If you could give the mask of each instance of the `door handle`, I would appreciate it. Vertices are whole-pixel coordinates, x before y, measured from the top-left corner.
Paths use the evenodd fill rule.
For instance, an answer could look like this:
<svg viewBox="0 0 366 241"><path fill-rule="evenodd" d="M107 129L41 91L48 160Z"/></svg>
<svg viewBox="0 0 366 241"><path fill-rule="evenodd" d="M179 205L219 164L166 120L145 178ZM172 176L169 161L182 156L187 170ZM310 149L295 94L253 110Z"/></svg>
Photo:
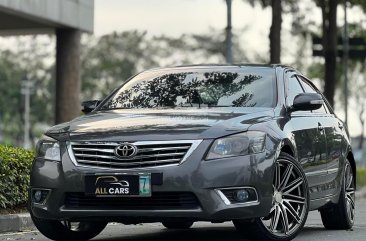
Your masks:
<svg viewBox="0 0 366 241"><path fill-rule="evenodd" d="M338 126L340 130L341 128L341 131L344 127L342 123L338 122Z"/></svg>
<svg viewBox="0 0 366 241"><path fill-rule="evenodd" d="M318 130L320 131L324 131L324 126L322 126L322 125L319 121L318 123Z"/></svg>

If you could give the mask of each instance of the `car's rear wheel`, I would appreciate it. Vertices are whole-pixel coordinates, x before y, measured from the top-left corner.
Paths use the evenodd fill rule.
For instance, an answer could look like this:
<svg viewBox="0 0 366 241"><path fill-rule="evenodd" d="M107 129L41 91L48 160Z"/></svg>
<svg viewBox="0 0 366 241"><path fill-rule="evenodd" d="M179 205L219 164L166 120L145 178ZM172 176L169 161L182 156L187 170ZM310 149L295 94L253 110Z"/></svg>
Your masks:
<svg viewBox="0 0 366 241"><path fill-rule="evenodd" d="M43 235L52 240L61 241L83 241L88 240L93 238L99 234L103 231L107 224L106 222L80 222L58 221L54 220L40 219L32 215L31 215L33 222L37 228Z"/></svg>
<svg viewBox="0 0 366 241"><path fill-rule="evenodd" d="M257 218L250 221L235 220L233 221L236 228L253 239L265 241L279 241L277 240L285 241L293 239L301 230L305 223L307 218L309 207L309 202L308 187L305 175L299 163L291 156L282 152L275 164L275 171L273 183L274 192L273 197L272 207L268 216L261 218Z"/></svg>
<svg viewBox="0 0 366 241"><path fill-rule="evenodd" d="M326 229L349 229L353 226L354 222L355 210L355 185L354 174L350 163L347 159L346 161L343 175L342 186L338 203L324 209L320 210L320 212L323 224Z"/></svg>
<svg viewBox="0 0 366 241"><path fill-rule="evenodd" d="M163 226L167 228L168 229L188 229L192 226L194 222L188 221L171 221L169 222L162 222Z"/></svg>

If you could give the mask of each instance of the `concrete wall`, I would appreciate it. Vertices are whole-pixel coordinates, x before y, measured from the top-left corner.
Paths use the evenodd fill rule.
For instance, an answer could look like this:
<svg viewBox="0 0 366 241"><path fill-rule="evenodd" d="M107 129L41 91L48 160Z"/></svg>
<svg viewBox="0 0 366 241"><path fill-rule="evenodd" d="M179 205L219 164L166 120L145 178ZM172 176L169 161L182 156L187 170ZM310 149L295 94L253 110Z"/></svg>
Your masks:
<svg viewBox="0 0 366 241"><path fill-rule="evenodd" d="M91 32L93 31L94 23L94 0L0 0L0 17L3 12L3 18L0 22L0 30L18 31L20 32L28 29L37 28L51 29L64 27L77 29L82 31ZM26 21L27 25L21 23ZM18 18L20 22L16 22ZM7 15L9 19L7 20Z"/></svg>

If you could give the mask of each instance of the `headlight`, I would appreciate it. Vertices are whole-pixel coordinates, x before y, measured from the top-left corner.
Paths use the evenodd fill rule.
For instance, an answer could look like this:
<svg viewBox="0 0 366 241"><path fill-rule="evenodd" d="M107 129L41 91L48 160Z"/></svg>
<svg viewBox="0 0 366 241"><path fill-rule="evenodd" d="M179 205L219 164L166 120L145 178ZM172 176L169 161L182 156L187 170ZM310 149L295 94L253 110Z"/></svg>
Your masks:
<svg viewBox="0 0 366 241"><path fill-rule="evenodd" d="M256 131L249 131L247 132L229 136L215 140L208 153L206 157L206 160L228 157L244 155L253 154L264 151L266 134L262 132Z"/></svg>
<svg viewBox="0 0 366 241"><path fill-rule="evenodd" d="M42 136L41 140L37 143L37 156L48 160L59 161L61 161L60 149L58 141L55 140L47 136Z"/></svg>

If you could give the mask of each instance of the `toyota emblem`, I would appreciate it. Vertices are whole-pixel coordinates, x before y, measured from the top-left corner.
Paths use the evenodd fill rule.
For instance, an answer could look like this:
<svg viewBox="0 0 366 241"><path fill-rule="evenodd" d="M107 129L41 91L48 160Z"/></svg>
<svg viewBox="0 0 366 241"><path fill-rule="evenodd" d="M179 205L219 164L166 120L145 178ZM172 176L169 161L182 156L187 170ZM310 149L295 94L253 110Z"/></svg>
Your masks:
<svg viewBox="0 0 366 241"><path fill-rule="evenodd" d="M123 144L116 147L114 152L117 157L122 158L130 158L136 155L137 151L137 147L131 144Z"/></svg>

